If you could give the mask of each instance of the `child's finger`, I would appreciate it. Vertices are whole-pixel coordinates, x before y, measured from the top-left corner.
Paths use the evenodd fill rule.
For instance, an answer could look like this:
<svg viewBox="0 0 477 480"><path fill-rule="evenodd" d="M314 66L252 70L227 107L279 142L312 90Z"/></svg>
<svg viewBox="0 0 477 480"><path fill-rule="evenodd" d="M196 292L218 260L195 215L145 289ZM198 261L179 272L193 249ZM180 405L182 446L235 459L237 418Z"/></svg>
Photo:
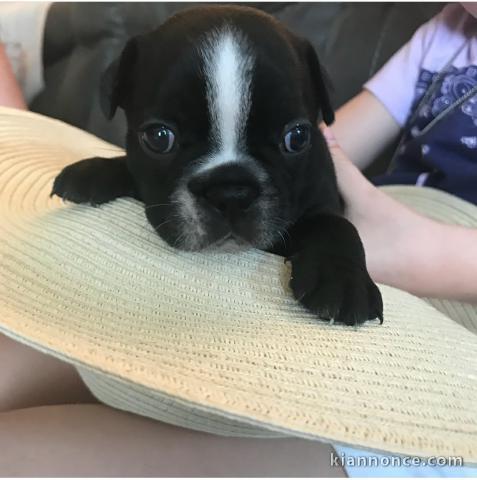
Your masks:
<svg viewBox="0 0 477 480"><path fill-rule="evenodd" d="M349 160L344 152L341 148L331 128L327 127L321 127L322 133L327 143L329 149L335 162L348 161Z"/></svg>
<svg viewBox="0 0 477 480"><path fill-rule="evenodd" d="M326 127L321 127L321 130L324 137L329 147L339 147L338 143L331 128L324 126Z"/></svg>

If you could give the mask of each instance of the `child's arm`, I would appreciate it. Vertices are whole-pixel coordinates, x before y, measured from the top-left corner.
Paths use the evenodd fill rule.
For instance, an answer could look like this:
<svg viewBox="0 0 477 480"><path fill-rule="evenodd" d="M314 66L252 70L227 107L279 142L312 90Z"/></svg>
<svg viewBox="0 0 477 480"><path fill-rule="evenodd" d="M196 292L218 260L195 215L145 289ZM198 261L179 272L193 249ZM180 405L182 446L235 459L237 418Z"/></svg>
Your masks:
<svg viewBox="0 0 477 480"><path fill-rule="evenodd" d="M394 257L395 270L388 272L386 276L391 284L420 296L454 299L469 302L477 302L477 229L439 223L417 215L409 210L408 216L402 215L402 220L406 226L408 235L405 239L401 232L401 246L396 245L396 254L401 249L403 253L403 258ZM402 205L396 202L398 207L402 209Z"/></svg>
<svg viewBox="0 0 477 480"><path fill-rule="evenodd" d="M334 159L340 191L347 206L346 216L358 229L365 248L368 270L375 281L393 286L420 296L437 297L473 302L477 302L477 230L458 226L445 225L420 215L387 195L372 185L349 160L334 138L330 129L325 129L324 134L327 139Z"/></svg>
<svg viewBox="0 0 477 480"><path fill-rule="evenodd" d="M409 41L390 58L387 62L371 79L367 81L362 92L349 101L336 112L336 121L332 127L334 133L344 151L355 165L362 169L366 168L380 153L398 137L400 130L404 125L411 110L416 93L416 83L419 77L423 62L429 54L439 31L448 29L446 21L447 10L445 8L441 13L420 27Z"/></svg>
<svg viewBox="0 0 477 480"><path fill-rule="evenodd" d="M367 90L363 91L340 108L336 113L336 118L332 128L334 133L342 148L354 164L361 170L365 168L398 136L400 129L399 125L380 100Z"/></svg>
<svg viewBox="0 0 477 480"><path fill-rule="evenodd" d="M4 106L22 109L27 109L27 107L21 90L17 82L5 51L4 47L0 42L0 106Z"/></svg>

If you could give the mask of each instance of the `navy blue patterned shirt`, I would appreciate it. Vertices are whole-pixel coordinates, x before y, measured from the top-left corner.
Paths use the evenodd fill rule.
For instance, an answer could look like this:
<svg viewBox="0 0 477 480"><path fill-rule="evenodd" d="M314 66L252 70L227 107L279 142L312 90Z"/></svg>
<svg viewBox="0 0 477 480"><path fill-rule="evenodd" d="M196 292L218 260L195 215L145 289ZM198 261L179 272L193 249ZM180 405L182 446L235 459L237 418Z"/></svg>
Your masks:
<svg viewBox="0 0 477 480"><path fill-rule="evenodd" d="M377 185L392 184L412 184L440 189L477 204L477 19L468 14L459 3L445 6L442 12L418 29L410 41L391 58L388 63L364 86L380 100L403 129L403 138L389 171L373 180Z"/></svg>

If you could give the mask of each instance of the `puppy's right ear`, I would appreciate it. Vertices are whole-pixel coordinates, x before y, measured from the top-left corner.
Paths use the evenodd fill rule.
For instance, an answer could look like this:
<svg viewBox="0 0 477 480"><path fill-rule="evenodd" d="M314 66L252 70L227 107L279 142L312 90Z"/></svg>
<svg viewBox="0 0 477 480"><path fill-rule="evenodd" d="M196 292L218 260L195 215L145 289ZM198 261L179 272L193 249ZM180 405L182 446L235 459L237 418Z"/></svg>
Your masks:
<svg viewBox="0 0 477 480"><path fill-rule="evenodd" d="M102 76L100 84L100 101L101 107L105 115L108 119L112 119L118 106L124 108L131 93L133 88L132 81L132 72L137 56L137 41L135 37L128 41L123 50L121 56L112 63L107 69Z"/></svg>

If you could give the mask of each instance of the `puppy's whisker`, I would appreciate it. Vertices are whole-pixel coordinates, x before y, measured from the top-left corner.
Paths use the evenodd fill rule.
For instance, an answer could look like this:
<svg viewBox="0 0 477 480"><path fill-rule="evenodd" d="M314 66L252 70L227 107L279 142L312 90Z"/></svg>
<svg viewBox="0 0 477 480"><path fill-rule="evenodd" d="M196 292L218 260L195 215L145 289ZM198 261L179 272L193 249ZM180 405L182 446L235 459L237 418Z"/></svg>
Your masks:
<svg viewBox="0 0 477 480"><path fill-rule="evenodd" d="M99 147L95 149L103 152L109 152L114 153L120 155L124 155L124 151L121 150L116 148ZM113 158L115 157L110 157Z"/></svg>
<svg viewBox="0 0 477 480"><path fill-rule="evenodd" d="M178 244L185 238L185 232L183 232L177 236L174 242L174 248L177 248Z"/></svg>
<svg viewBox="0 0 477 480"><path fill-rule="evenodd" d="M173 220L169 218L168 219L161 223L155 226L148 222L145 222L142 226L145 230L149 230L152 226L153 230L157 231L157 229L166 224L170 223Z"/></svg>
<svg viewBox="0 0 477 480"><path fill-rule="evenodd" d="M162 226L171 222L173 220L171 219L167 219L167 220L155 226L152 227L156 230L160 228Z"/></svg>
<svg viewBox="0 0 477 480"><path fill-rule="evenodd" d="M277 230L278 235L280 236L285 247L286 247L286 241L281 231L279 230Z"/></svg>
<svg viewBox="0 0 477 480"><path fill-rule="evenodd" d="M289 232L288 232L287 228L284 228L282 231L282 233L286 235L289 241L290 240L291 242L291 237Z"/></svg>
<svg viewBox="0 0 477 480"><path fill-rule="evenodd" d="M145 210L147 210L151 208L155 208L163 206L172 206L172 204L170 203L166 203L162 204L157 204L149 205L145 207Z"/></svg>

